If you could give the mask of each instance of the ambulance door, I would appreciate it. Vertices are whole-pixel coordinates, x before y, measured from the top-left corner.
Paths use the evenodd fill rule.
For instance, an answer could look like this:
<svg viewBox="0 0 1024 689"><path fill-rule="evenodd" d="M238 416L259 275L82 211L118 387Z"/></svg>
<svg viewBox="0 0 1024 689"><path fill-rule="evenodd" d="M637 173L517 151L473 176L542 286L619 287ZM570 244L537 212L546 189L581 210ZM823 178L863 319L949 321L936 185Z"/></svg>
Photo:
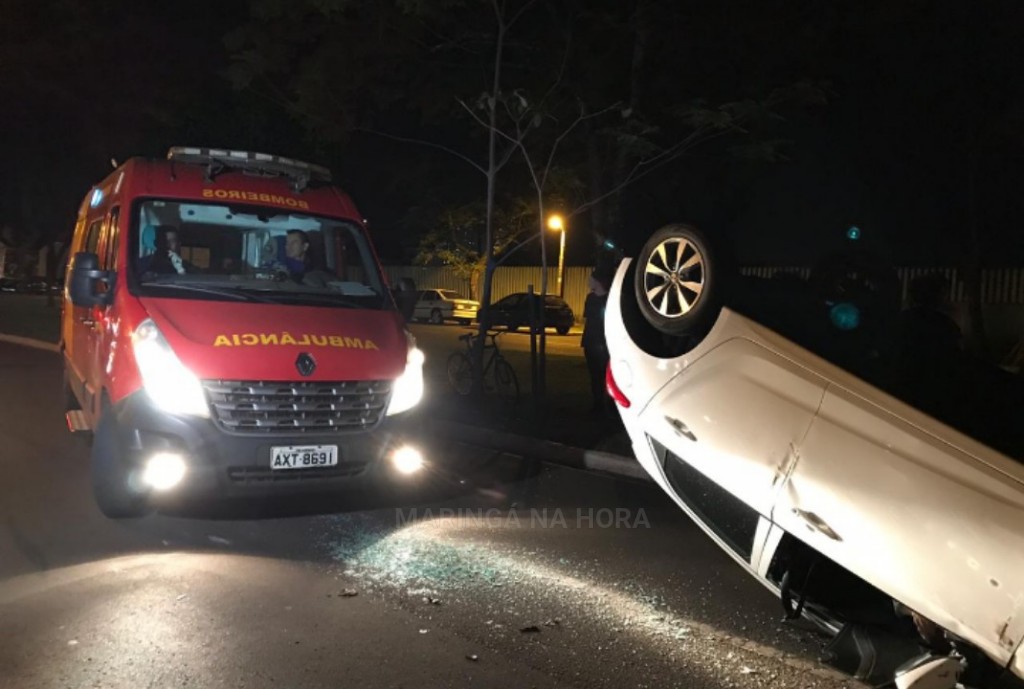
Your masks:
<svg viewBox="0 0 1024 689"><path fill-rule="evenodd" d="M110 363L114 355L113 346L113 334L115 330L116 320L114 310L109 306L97 306L90 309L93 324L90 330L89 358L87 380L92 394L97 395L107 386L106 376L112 369ZM97 250L100 270L118 271L117 259L120 235L118 226L119 222L119 207L113 207L106 218ZM116 278L112 286L97 282L97 291L101 294L116 287L121 280ZM92 406L97 413L100 407Z"/></svg>
<svg viewBox="0 0 1024 689"><path fill-rule="evenodd" d="M76 306L69 302L68 306L72 312L71 337L69 363L71 370L71 383L75 388L84 409L92 412L94 389L90 384L90 378L93 356L93 343L94 311L93 307ZM97 253L103 225L103 218L90 220L84 241L78 251Z"/></svg>

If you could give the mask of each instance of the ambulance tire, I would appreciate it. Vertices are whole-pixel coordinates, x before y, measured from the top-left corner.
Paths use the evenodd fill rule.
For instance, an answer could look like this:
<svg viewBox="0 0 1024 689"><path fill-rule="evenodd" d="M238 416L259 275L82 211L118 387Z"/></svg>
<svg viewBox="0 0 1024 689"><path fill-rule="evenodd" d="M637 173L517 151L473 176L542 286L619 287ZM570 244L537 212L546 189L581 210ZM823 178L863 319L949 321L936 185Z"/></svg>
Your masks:
<svg viewBox="0 0 1024 689"><path fill-rule="evenodd" d="M147 495L135 485L133 468L123 457L116 435L115 419L109 409L105 407L95 432L91 455L91 477L94 498L100 511L110 519L138 518L147 515L151 510L147 504Z"/></svg>

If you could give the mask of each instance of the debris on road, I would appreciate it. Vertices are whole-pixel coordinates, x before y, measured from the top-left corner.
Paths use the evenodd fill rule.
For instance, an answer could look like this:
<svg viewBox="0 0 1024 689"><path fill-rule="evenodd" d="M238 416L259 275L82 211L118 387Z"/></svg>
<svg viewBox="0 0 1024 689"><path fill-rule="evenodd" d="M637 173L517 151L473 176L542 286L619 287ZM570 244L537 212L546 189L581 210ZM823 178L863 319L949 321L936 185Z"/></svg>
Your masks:
<svg viewBox="0 0 1024 689"><path fill-rule="evenodd" d="M429 629L420 629L419 631L420 635L429 633Z"/></svg>
<svg viewBox="0 0 1024 689"><path fill-rule="evenodd" d="M476 662L479 660L479 656L476 654L469 654L465 656L467 660L474 661L472 662Z"/></svg>
<svg viewBox="0 0 1024 689"><path fill-rule="evenodd" d="M354 597L358 595L358 591L355 589L343 589L339 595L339 597Z"/></svg>
<svg viewBox="0 0 1024 689"><path fill-rule="evenodd" d="M541 628L535 625L531 625L521 628L520 627L520 632L525 634L534 633L541 633Z"/></svg>

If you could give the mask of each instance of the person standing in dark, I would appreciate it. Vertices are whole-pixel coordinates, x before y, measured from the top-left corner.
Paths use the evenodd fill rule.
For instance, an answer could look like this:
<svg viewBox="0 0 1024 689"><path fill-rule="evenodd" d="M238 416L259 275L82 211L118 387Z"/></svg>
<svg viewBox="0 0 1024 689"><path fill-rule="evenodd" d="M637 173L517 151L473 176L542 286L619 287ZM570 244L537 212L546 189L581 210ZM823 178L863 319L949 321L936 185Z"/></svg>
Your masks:
<svg viewBox="0 0 1024 689"><path fill-rule="evenodd" d="M947 422L959 415L954 413L964 405L964 396L971 376L967 371L968 360L963 350L961 329L949 314L948 284L942 275L933 273L917 277L909 285L910 306L901 315L897 333L896 374L901 396L913 405Z"/></svg>
<svg viewBox="0 0 1024 689"><path fill-rule="evenodd" d="M398 289L395 293L396 302L405 322L408 323L414 320L415 307L420 295L415 282L412 278L404 277L399 280Z"/></svg>
<svg viewBox="0 0 1024 689"><path fill-rule="evenodd" d="M604 330L604 320L610 282L610 276L596 268L589 277L589 292L586 298L584 308L584 327L581 342L589 374L592 398L591 413L605 415L610 413L610 400L605 389L605 379L609 356Z"/></svg>

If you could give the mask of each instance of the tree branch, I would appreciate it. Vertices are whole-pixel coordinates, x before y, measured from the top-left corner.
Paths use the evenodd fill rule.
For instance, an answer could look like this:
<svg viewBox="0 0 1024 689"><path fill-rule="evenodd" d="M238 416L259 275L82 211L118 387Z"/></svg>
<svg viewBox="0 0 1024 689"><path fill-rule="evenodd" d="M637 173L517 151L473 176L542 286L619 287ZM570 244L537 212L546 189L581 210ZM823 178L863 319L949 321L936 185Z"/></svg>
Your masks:
<svg viewBox="0 0 1024 689"><path fill-rule="evenodd" d="M638 162L626 177L617 185L607 192L587 201L576 208L568 215L571 218L603 200L621 191L628 186L666 164L680 157L688 150L701 143L730 133L730 129L722 129L702 137L707 130L697 130L682 141L667 149L653 158Z"/></svg>
<svg viewBox="0 0 1024 689"><path fill-rule="evenodd" d="M478 115L461 99L457 98L456 101L471 117L475 121L487 130L490 130L491 126L488 122L485 121Z"/></svg>
<svg viewBox="0 0 1024 689"><path fill-rule="evenodd" d="M355 127L353 131L361 131L405 143L411 143L441 150L465 162L482 174L486 176L487 172L484 168L468 157L446 146L432 142L419 139L404 137L376 130L359 127Z"/></svg>
<svg viewBox="0 0 1024 689"><path fill-rule="evenodd" d="M616 103L594 113L584 115L582 109L579 117L572 123L558 136L553 144L545 166L541 181L542 187L546 183L546 179L558 147L564 138L580 123L587 120L598 117L616 108L620 104Z"/></svg>
<svg viewBox="0 0 1024 689"><path fill-rule="evenodd" d="M565 48L557 77L547 91L542 97L539 103L539 108L542 109L547 100L556 90L560 84L564 76L570 53L572 34L572 23L569 21L569 30L566 39Z"/></svg>
<svg viewBox="0 0 1024 689"><path fill-rule="evenodd" d="M486 129L490 131L493 127L481 118L466 105L466 103L460 99L456 100L470 115L474 119ZM498 135L514 144L518 145L520 143L517 140L511 137L498 127L494 126L493 131Z"/></svg>
<svg viewBox="0 0 1024 689"><path fill-rule="evenodd" d="M506 30L512 27L525 11L527 11L534 3L535 5L536 0L529 0L519 9L505 25Z"/></svg>

